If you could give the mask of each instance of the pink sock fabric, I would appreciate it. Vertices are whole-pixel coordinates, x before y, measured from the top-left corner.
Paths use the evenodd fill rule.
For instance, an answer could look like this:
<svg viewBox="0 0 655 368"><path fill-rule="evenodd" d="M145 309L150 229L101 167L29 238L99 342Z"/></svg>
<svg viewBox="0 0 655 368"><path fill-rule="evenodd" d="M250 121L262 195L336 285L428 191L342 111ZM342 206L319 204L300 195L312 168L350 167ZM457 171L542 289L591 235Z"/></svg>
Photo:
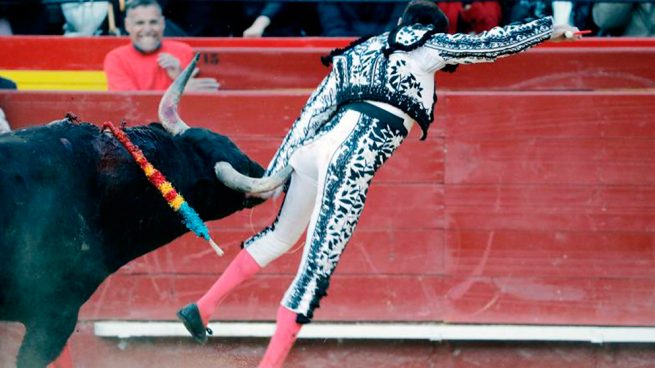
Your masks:
<svg viewBox="0 0 655 368"><path fill-rule="evenodd" d="M262 361L258 368L278 368L282 367L285 360L293 345L302 326L296 322L296 313L280 305L277 314L276 330L270 341Z"/></svg>
<svg viewBox="0 0 655 368"><path fill-rule="evenodd" d="M74 367L71 353L70 344L66 344L63 349L58 358L47 366L47 368L72 368Z"/></svg>
<svg viewBox="0 0 655 368"><path fill-rule="evenodd" d="M199 299L197 303L203 323L206 326L212 314L220 302L237 286L257 273L261 268L256 262L247 250L243 249L239 253L229 265L221 276L203 296Z"/></svg>

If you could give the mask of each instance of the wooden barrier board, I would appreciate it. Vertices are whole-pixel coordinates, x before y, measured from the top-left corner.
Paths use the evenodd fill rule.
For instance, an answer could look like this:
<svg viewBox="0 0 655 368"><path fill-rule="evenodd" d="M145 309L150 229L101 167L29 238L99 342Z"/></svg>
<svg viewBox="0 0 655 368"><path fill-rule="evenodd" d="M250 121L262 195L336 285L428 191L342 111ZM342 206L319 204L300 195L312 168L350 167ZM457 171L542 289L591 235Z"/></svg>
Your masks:
<svg viewBox="0 0 655 368"><path fill-rule="evenodd" d="M316 314L317 320L336 321L443 321L455 323L519 323L654 326L653 291L655 283L655 94L650 92L441 92L435 122L427 141L420 142L417 128L375 179L361 222L335 274L330 291ZM238 250L239 243L274 219L279 200L210 224L211 233L227 248L227 257L218 259L205 244L188 234L170 245L130 263L105 282L82 310L81 319L173 319L175 309L199 296L211 284ZM181 99L180 114L190 125L209 128L232 137L244 151L265 165L308 95L300 92L241 92L192 94ZM22 128L60 118L69 110L94 123L125 118L133 125L156 119L157 93L58 93L52 92L0 92L0 104L15 127ZM299 245L227 299L214 318L225 320L271 320L287 283L292 279L300 254Z"/></svg>
<svg viewBox="0 0 655 368"><path fill-rule="evenodd" d="M492 64L463 65L455 74L438 73L436 77L440 90L504 90L508 91L549 90L655 89L655 69L651 65L655 55L655 39L622 39L591 38L570 43L545 43L520 55L507 58ZM321 81L328 71L320 62L320 56L327 54L332 48L346 46L352 39L338 38L243 39L235 38L191 38L181 40L188 43L201 53L200 65L201 75L217 78L224 90L312 89ZM21 89L42 90L56 89L75 90L106 90L106 81L101 67L107 51L130 42L125 38L103 37L79 38L13 36L1 38L0 47L0 67L0 75L15 79Z"/></svg>

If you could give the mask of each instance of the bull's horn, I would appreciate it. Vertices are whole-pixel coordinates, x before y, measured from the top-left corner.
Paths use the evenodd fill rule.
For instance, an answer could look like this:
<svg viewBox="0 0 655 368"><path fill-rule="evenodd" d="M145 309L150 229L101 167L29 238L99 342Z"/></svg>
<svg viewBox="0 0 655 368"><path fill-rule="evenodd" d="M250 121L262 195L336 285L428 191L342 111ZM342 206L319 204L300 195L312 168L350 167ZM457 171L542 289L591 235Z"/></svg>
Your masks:
<svg viewBox="0 0 655 368"><path fill-rule="evenodd" d="M182 133L190 127L178 116L177 108L180 98L185 87L195 68L200 54L196 54L189 64L175 80L171 86L167 90L160 102L159 107L159 119L167 131L173 135L176 135Z"/></svg>
<svg viewBox="0 0 655 368"><path fill-rule="evenodd" d="M243 175L234 169L230 163L226 162L218 162L215 166L215 172L219 180L231 189L250 194L260 194L266 192L272 191L282 185L287 181L293 170L291 166L287 166L272 175L261 178L254 178Z"/></svg>

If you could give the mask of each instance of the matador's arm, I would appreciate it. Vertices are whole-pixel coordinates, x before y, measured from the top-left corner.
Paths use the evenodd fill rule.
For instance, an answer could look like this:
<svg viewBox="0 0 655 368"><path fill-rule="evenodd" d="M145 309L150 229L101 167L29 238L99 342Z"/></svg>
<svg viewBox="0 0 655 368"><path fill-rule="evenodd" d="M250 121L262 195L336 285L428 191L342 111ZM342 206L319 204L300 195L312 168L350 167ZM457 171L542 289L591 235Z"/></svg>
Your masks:
<svg viewBox="0 0 655 368"><path fill-rule="evenodd" d="M447 64L463 64L485 62L494 62L497 58L508 56L523 51L544 41L550 39L553 32L553 22L552 17L545 17L525 24L497 27L477 35L436 33L423 46L437 50Z"/></svg>

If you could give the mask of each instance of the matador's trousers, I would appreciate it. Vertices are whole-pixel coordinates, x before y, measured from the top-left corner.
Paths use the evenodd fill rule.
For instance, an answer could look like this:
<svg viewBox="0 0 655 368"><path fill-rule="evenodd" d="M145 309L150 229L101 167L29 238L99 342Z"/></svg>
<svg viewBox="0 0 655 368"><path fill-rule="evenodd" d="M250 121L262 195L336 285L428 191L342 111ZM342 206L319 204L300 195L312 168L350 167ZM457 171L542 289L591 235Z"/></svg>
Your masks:
<svg viewBox="0 0 655 368"><path fill-rule="evenodd" d="M364 206L369 185L375 173L402 143L414 121L399 110L394 114L366 102L359 102L341 108L334 118L324 125L316 136L291 155L290 163L294 169L286 196L276 219L270 226L246 241L244 245L259 265L263 267L290 249L297 241L307 226L307 236L300 265L293 281L283 297L282 305L298 314L297 323L307 323L311 321L314 309L319 307L319 300L326 294L331 276L347 243L354 231Z"/></svg>

